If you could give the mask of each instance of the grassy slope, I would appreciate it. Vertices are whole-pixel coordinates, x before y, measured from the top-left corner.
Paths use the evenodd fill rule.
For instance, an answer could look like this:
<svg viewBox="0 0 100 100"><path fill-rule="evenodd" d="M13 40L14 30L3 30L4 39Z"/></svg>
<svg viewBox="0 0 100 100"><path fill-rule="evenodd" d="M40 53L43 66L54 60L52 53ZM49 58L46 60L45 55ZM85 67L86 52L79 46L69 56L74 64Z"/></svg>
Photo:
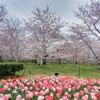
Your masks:
<svg viewBox="0 0 100 100"><path fill-rule="evenodd" d="M46 65L42 66L35 65L32 63L27 63L23 66L25 66L25 71L24 75L27 77L33 77L38 75L42 75L53 76L55 72L58 72L60 76L72 76L79 77L79 66L80 68L80 78L100 78L100 72L99 68L100 66L92 65L80 64L74 65L69 63L63 64L53 64L55 63L50 64L50 63ZM24 70L21 71L16 73L16 75L23 75Z"/></svg>

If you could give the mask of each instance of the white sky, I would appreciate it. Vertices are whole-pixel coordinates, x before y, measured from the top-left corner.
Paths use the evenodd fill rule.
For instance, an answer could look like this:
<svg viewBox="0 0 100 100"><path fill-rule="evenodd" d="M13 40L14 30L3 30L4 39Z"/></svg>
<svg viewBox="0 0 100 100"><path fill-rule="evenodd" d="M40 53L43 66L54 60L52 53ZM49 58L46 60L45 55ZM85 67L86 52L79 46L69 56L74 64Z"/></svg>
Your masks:
<svg viewBox="0 0 100 100"><path fill-rule="evenodd" d="M77 7L82 4L84 5L85 4L90 2L90 0L0 0L1 1L0 3L6 4L5 5L8 11L10 17L14 17L25 18L31 17L32 13L32 10L34 10L36 6L37 7L43 7L47 5L49 5L51 9L51 11L53 11L57 10L59 17L60 15L62 19L63 17L63 21L64 20L70 23L70 22L74 22L77 21L75 17L74 18L74 14L73 10L76 11L77 11Z"/></svg>

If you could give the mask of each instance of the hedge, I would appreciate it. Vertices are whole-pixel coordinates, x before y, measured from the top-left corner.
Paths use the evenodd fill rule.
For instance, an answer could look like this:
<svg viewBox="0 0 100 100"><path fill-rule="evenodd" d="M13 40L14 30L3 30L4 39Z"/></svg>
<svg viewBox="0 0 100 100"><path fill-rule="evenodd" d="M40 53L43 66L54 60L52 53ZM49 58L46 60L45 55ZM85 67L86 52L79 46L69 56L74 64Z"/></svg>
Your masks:
<svg viewBox="0 0 100 100"><path fill-rule="evenodd" d="M23 70L24 66L23 68L23 64L15 63L0 63L0 77L2 75L6 76L7 75L15 75L15 72Z"/></svg>

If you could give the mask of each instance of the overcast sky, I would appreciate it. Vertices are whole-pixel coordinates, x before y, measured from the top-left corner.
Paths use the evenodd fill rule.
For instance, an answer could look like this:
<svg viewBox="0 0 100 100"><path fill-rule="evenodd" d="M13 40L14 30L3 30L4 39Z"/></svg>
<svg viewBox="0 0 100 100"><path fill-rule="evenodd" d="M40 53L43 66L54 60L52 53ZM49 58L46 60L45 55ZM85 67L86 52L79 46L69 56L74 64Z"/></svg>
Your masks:
<svg viewBox="0 0 100 100"><path fill-rule="evenodd" d="M1 2L1 3L5 4L6 7L8 11L10 17L14 17L25 18L25 17L27 18L33 15L31 14L33 13L31 13L33 9L34 11L35 7L43 7L47 5L49 5L51 9L51 11L53 11L57 10L57 11L59 15L60 16L65 20L68 22L73 22L77 21L75 17L74 18L74 14L73 10L76 11L77 11L77 7L82 4L84 5L85 4L90 2L90 0L0 0Z"/></svg>

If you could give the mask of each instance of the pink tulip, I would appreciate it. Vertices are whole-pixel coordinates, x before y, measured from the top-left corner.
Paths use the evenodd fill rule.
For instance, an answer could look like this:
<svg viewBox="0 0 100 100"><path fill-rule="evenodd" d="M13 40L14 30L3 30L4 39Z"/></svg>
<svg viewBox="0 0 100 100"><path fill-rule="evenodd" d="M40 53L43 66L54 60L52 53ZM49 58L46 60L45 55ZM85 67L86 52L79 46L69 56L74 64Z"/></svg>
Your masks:
<svg viewBox="0 0 100 100"><path fill-rule="evenodd" d="M9 98L5 97L4 97L0 99L1 100L9 100Z"/></svg>
<svg viewBox="0 0 100 100"><path fill-rule="evenodd" d="M36 90L34 93L35 97L36 96L39 94Z"/></svg>
<svg viewBox="0 0 100 100"><path fill-rule="evenodd" d="M99 90L98 89L93 91L95 94L96 96L98 94Z"/></svg>
<svg viewBox="0 0 100 100"><path fill-rule="evenodd" d="M78 92L74 94L74 98L78 98L79 97L79 93Z"/></svg>
<svg viewBox="0 0 100 100"><path fill-rule="evenodd" d="M50 92L50 96L54 96L53 92Z"/></svg>
<svg viewBox="0 0 100 100"><path fill-rule="evenodd" d="M32 86L33 82L29 82L28 81L27 86Z"/></svg>
<svg viewBox="0 0 100 100"><path fill-rule="evenodd" d="M75 90L75 87L73 85L72 90Z"/></svg>
<svg viewBox="0 0 100 100"><path fill-rule="evenodd" d="M26 99L33 98L33 93L31 92L29 93L28 93L24 96L26 96Z"/></svg>
<svg viewBox="0 0 100 100"><path fill-rule="evenodd" d="M44 100L45 97L43 96L38 96L38 100Z"/></svg>
<svg viewBox="0 0 100 100"><path fill-rule="evenodd" d="M74 100L78 100L78 98L74 98Z"/></svg>
<svg viewBox="0 0 100 100"><path fill-rule="evenodd" d="M55 93L56 89L55 86L54 88L53 86L52 89Z"/></svg>
<svg viewBox="0 0 100 100"><path fill-rule="evenodd" d="M16 94L18 92L15 90L13 90L13 94Z"/></svg>
<svg viewBox="0 0 100 100"><path fill-rule="evenodd" d="M82 100L88 100L88 98L86 96L82 96Z"/></svg>
<svg viewBox="0 0 100 100"><path fill-rule="evenodd" d="M91 100L97 100L97 97L93 95L89 96L91 97Z"/></svg>
<svg viewBox="0 0 100 100"><path fill-rule="evenodd" d="M84 92L87 93L88 93L88 89L86 88L84 88Z"/></svg>
<svg viewBox="0 0 100 100"><path fill-rule="evenodd" d="M8 88L7 84L6 86L5 84L3 88L5 89L3 90L5 90L9 89Z"/></svg>
<svg viewBox="0 0 100 100"><path fill-rule="evenodd" d="M84 91L82 90L78 93L82 96L84 95Z"/></svg>
<svg viewBox="0 0 100 100"><path fill-rule="evenodd" d="M49 91L49 89L46 89L45 92L48 93Z"/></svg>
<svg viewBox="0 0 100 100"><path fill-rule="evenodd" d="M92 86L87 86L88 91L89 90L92 89Z"/></svg>
<svg viewBox="0 0 100 100"><path fill-rule="evenodd" d="M60 98L61 94L59 93L57 93L56 96L58 98Z"/></svg>
<svg viewBox="0 0 100 100"><path fill-rule="evenodd" d="M95 94L96 93L92 92L91 91L90 96L95 96Z"/></svg>
<svg viewBox="0 0 100 100"><path fill-rule="evenodd" d="M21 100L25 100L23 97Z"/></svg>
<svg viewBox="0 0 100 100"><path fill-rule="evenodd" d="M28 91L28 87L25 86L24 89L26 91Z"/></svg>
<svg viewBox="0 0 100 100"><path fill-rule="evenodd" d="M21 95L17 95L16 100L21 100L22 96Z"/></svg>
<svg viewBox="0 0 100 100"><path fill-rule="evenodd" d="M9 88L6 90L10 91L12 89Z"/></svg>
<svg viewBox="0 0 100 100"><path fill-rule="evenodd" d="M22 90L24 88L24 84L20 84L20 86L19 86Z"/></svg>
<svg viewBox="0 0 100 100"><path fill-rule="evenodd" d="M12 97L11 94L6 94L4 97L4 98L9 99Z"/></svg>
<svg viewBox="0 0 100 100"><path fill-rule="evenodd" d="M64 95L62 99L64 100L68 100L69 99L65 96Z"/></svg>
<svg viewBox="0 0 100 100"><path fill-rule="evenodd" d="M46 94L46 91L41 90L40 92L40 96L41 94L42 96Z"/></svg>
<svg viewBox="0 0 100 100"><path fill-rule="evenodd" d="M35 90L39 91L41 89L39 87L35 87Z"/></svg>
<svg viewBox="0 0 100 100"><path fill-rule="evenodd" d="M68 99L71 98L71 95L68 93L65 94L65 95Z"/></svg>
<svg viewBox="0 0 100 100"><path fill-rule="evenodd" d="M0 98L3 98L4 95L1 93L0 94Z"/></svg>

